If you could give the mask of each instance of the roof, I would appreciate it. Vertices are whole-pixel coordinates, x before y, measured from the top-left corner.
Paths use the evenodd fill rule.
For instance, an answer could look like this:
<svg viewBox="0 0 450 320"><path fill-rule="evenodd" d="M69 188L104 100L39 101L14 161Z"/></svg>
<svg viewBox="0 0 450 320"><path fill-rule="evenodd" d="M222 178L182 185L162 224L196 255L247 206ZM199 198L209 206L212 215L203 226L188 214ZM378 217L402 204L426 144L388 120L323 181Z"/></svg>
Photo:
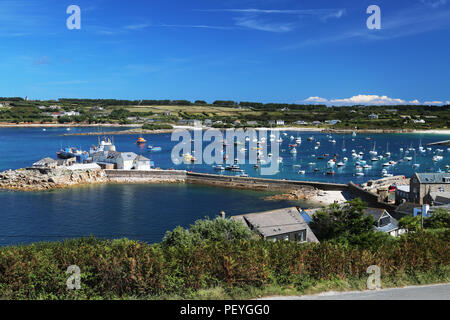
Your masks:
<svg viewBox="0 0 450 320"><path fill-rule="evenodd" d="M388 212L384 209L376 208L369 208L371 207L364 209L364 213L367 215L369 215L373 216L374 220L377 221L378 221L386 211L386 213Z"/></svg>
<svg viewBox="0 0 450 320"><path fill-rule="evenodd" d="M450 173L416 173L416 175L420 183L431 184L441 184L446 183L450 184ZM446 182L444 178L446 178L448 182Z"/></svg>
<svg viewBox="0 0 450 320"><path fill-rule="evenodd" d="M410 192L410 186L406 185L401 185L396 187L397 189L397 190L408 193Z"/></svg>
<svg viewBox="0 0 450 320"><path fill-rule="evenodd" d="M415 208L419 207L420 208L421 206L417 204L409 202L407 202L400 204L395 211L402 214L413 215L414 209Z"/></svg>
<svg viewBox="0 0 450 320"><path fill-rule="evenodd" d="M307 229L307 240L311 242L319 242L296 207L289 207L291 208L286 208L262 212L245 214L232 217L233 220L244 222L248 226L257 229L260 234L264 237L270 237L295 232Z"/></svg>
<svg viewBox="0 0 450 320"><path fill-rule="evenodd" d="M48 158L44 158L40 160L33 164L33 166L45 166L45 165L57 163L57 160L47 157Z"/></svg>
<svg viewBox="0 0 450 320"><path fill-rule="evenodd" d="M430 195L432 199L436 202L441 203L450 204L450 192L430 192Z"/></svg>
<svg viewBox="0 0 450 320"><path fill-rule="evenodd" d="M134 159L137 161L149 161L151 160L141 155L136 155L138 156Z"/></svg>
<svg viewBox="0 0 450 320"><path fill-rule="evenodd" d="M399 229L397 221L394 222L396 223L390 223L382 227L376 227L376 230L382 232L390 232Z"/></svg>

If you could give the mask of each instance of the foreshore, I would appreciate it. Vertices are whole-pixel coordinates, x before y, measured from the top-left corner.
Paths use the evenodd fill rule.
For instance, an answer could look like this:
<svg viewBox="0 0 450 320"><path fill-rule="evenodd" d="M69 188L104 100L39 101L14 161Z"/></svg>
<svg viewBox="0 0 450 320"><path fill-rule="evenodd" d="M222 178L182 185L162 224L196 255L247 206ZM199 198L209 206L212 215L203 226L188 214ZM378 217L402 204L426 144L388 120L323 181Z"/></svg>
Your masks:
<svg viewBox="0 0 450 320"><path fill-rule="evenodd" d="M19 191L47 191L85 185L96 184L133 184L184 183L201 184L226 188L245 189L257 191L271 191L277 194L265 198L266 201L277 200L306 201L319 206L333 203L346 201L343 190L347 186L307 181L288 181L253 178L235 178L231 179L227 176L193 173L182 170L167 170L155 169L148 171L105 170L101 169L78 170L68 169L71 167L58 167L53 169L45 168L26 168L15 170L8 170L0 173L0 189Z"/></svg>
<svg viewBox="0 0 450 320"><path fill-rule="evenodd" d="M153 134L170 133L180 129L193 130L197 128L193 126L180 126L174 125L172 129L148 130L142 129L142 124L72 124L45 123L47 124L35 123L20 124L10 123L0 123L0 128L11 128L15 127L24 128L56 128L61 127L65 128L76 127L93 127L110 128L114 127L133 128L128 130L118 131L101 132L100 134L105 135L144 134ZM431 129L427 130L405 129L340 129L317 127L258 127L254 130L281 131L306 132L324 132L340 134L351 134L353 131L357 133L385 134L388 133L408 133L431 134L446 134L450 135L450 129ZM100 132L87 132L85 133L69 133L64 135L98 135ZM202 127L203 130L212 129L211 127ZM226 128L217 128L220 130L226 130Z"/></svg>

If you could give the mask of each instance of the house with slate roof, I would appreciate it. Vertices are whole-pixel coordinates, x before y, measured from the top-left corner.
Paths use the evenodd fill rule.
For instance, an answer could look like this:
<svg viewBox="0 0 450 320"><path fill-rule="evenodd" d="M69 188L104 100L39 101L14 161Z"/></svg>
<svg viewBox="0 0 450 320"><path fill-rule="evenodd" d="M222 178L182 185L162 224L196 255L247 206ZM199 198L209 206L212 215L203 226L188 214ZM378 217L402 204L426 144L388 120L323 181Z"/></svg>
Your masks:
<svg viewBox="0 0 450 320"><path fill-rule="evenodd" d="M373 217L376 223L375 228L376 231L388 233L392 236L397 236L407 231L403 229L400 229L398 225L398 221L389 214L386 209L374 208L366 208L364 211L365 215Z"/></svg>
<svg viewBox="0 0 450 320"><path fill-rule="evenodd" d="M432 204L432 199L441 196L446 197L450 191L450 173L415 173L410 182L410 201L419 204Z"/></svg>
<svg viewBox="0 0 450 320"><path fill-rule="evenodd" d="M302 242L319 242L315 235L310 228L302 213L295 207L281 209L240 215L231 217L231 219L241 222L251 230L252 230L258 234L264 239L272 241L288 240Z"/></svg>

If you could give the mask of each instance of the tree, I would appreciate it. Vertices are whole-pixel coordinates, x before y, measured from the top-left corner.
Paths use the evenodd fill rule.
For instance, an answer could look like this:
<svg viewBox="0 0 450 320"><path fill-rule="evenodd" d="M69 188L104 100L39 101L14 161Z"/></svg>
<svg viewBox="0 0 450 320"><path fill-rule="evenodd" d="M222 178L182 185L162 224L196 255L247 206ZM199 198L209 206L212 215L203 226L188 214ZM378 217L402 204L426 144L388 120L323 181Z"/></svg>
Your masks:
<svg viewBox="0 0 450 320"><path fill-rule="evenodd" d="M251 239L255 235L247 227L240 222L222 218L217 218L213 220L207 218L203 220L197 220L189 229L185 229L182 227L178 227L171 231L166 232L162 242L163 245L168 246L188 246L195 245L207 240L214 241L223 241L246 240Z"/></svg>
<svg viewBox="0 0 450 320"><path fill-rule="evenodd" d="M435 229L446 228L450 228L450 210L447 210L443 208L439 208L434 211L431 216L424 219L424 227L426 228Z"/></svg>
<svg viewBox="0 0 450 320"><path fill-rule="evenodd" d="M402 217L399 221L399 228L404 229L405 229L409 232L413 232L417 231L421 229L421 217L419 216L414 217L412 216L404 216L406 217Z"/></svg>
<svg viewBox="0 0 450 320"><path fill-rule="evenodd" d="M334 240L334 241L354 244L367 243L375 237L384 237L379 235L374 235L374 230L375 222L372 216L365 215L364 210L366 208L366 204L360 199L354 199L343 205L335 204L330 205L328 208L324 208L316 213L313 217L310 226L320 241L327 240Z"/></svg>

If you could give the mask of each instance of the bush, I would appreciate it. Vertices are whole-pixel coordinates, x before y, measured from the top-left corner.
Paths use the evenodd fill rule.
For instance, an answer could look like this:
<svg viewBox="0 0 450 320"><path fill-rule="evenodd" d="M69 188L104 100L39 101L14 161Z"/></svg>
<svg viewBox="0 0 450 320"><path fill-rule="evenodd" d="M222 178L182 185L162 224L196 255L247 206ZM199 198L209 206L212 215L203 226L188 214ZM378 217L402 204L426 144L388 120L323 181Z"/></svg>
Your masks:
<svg viewBox="0 0 450 320"><path fill-rule="evenodd" d="M249 229L239 222L222 218L217 218L211 221L208 217L203 220L198 220L187 230L181 227L177 227L172 231L167 232L163 240L162 244L166 246L182 246L184 247L193 245L197 245L205 241L226 241L247 240L251 239L254 235Z"/></svg>
<svg viewBox="0 0 450 320"><path fill-rule="evenodd" d="M197 223L188 231L198 235L203 241L177 242L151 245L126 239L114 240L100 240L93 238L75 239L61 242L14 246L0 248L0 299L83 299L136 297L141 298L175 294L180 297L189 297L194 291L219 287L232 289L261 288L272 285L294 286L303 289L322 281L342 281L365 280L367 267L374 264L381 268L383 278L402 279L406 276L420 279L422 273L433 274L435 279L448 279L450 258L449 231L409 233L385 243L380 247L360 247L326 242L304 244L286 241L272 242L261 240L248 240L222 241L223 237L236 227L223 221L214 220L204 223ZM66 271L69 265L78 265L81 270L81 290L69 291L66 287L67 276ZM210 241L210 230L219 230L222 236L216 241ZM242 232L236 232L238 240Z"/></svg>
<svg viewBox="0 0 450 320"><path fill-rule="evenodd" d="M142 127L142 129L147 130L158 130L169 129L173 129L173 126L168 124L144 124Z"/></svg>

